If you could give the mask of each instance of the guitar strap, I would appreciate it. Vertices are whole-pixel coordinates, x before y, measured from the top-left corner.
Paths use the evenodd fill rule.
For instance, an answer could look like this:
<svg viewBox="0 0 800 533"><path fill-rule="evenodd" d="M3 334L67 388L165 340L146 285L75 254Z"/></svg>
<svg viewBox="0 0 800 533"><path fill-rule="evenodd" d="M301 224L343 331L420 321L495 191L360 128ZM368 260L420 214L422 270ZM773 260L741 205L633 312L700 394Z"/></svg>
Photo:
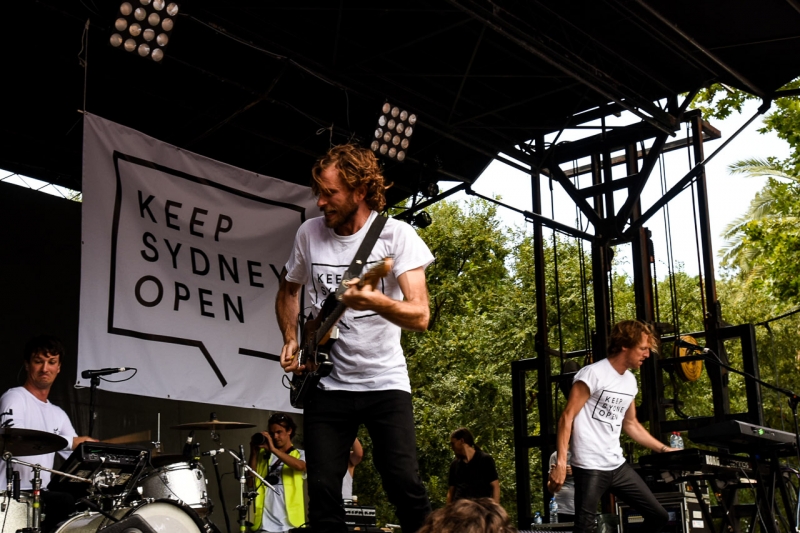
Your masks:
<svg viewBox="0 0 800 533"><path fill-rule="evenodd" d="M347 270L344 274L342 282L336 291L337 300L341 299L341 295L345 292L347 288L344 284L344 282L359 276L378 238L388 219L378 214L372 223L366 235Z"/></svg>

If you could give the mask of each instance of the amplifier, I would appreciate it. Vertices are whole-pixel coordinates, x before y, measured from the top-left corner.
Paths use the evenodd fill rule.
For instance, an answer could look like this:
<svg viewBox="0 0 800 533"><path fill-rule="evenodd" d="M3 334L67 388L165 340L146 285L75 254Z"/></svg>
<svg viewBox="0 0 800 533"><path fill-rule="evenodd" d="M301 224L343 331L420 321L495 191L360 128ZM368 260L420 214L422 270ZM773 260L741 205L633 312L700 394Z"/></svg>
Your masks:
<svg viewBox="0 0 800 533"><path fill-rule="evenodd" d="M104 473L98 480L101 484L100 489L101 493L115 496L123 492L131 479L136 480L149 459L150 453L148 449L143 447L97 442L82 442L72 453L61 466L60 471L80 477L91 479L99 474ZM48 487L51 490L71 493L77 497L84 496L90 485L61 475L54 474Z"/></svg>
<svg viewBox="0 0 800 533"><path fill-rule="evenodd" d="M688 492L684 494L670 493L655 494L656 499L662 504L669 514L669 523L662 529L662 533L707 533L712 530L706 526L696 494ZM643 519L640 513L620 500L617 500L616 507L617 514L620 519L620 533L651 533L644 529ZM704 493L703 498L708 508L709 504L708 495Z"/></svg>
<svg viewBox="0 0 800 533"><path fill-rule="evenodd" d="M351 506L348 505L344 506L345 516L345 524L350 527L357 526L376 526L376 510L374 506Z"/></svg>

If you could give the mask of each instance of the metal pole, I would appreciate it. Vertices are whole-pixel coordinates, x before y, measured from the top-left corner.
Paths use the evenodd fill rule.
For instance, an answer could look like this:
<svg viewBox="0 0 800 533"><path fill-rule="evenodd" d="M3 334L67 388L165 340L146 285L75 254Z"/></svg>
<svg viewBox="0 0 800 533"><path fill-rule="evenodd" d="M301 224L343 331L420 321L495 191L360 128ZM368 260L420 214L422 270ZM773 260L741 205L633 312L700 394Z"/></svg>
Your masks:
<svg viewBox="0 0 800 533"><path fill-rule="evenodd" d="M724 344L720 339L717 332L721 326L721 310L717 296L711 239L710 220L706 182L705 165L700 165L696 179L698 203L697 205L700 230L703 270L705 282L705 295L708 308L705 320L706 346L710 346L722 359L727 365L727 359ZM730 411L728 381L728 374L722 367L711 365L717 368L707 368L713 389L717 390L713 396L714 416L717 421L723 421ZM699 113L690 118L692 130L692 142L695 162L704 162L704 153L702 131L702 119Z"/></svg>

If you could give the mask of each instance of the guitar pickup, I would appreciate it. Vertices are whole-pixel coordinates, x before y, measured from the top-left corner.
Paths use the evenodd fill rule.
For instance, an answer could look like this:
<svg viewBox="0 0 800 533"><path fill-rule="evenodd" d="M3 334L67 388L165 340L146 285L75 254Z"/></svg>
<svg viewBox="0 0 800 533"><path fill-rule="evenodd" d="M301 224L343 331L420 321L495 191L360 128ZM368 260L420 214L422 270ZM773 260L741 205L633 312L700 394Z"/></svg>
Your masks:
<svg viewBox="0 0 800 533"><path fill-rule="evenodd" d="M337 340L339 338L339 334L340 330L339 330L338 326L333 326L330 331L330 334L329 339L333 340Z"/></svg>

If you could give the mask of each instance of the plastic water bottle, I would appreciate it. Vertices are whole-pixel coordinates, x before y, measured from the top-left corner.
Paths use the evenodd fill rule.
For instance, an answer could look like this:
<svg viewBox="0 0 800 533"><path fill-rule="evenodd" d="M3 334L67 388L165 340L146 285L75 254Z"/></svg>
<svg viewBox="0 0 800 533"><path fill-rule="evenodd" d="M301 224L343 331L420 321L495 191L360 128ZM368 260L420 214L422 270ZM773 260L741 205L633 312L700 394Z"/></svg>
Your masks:
<svg viewBox="0 0 800 533"><path fill-rule="evenodd" d="M533 518L533 524L542 524L543 522L542 517L539 511L536 511Z"/></svg>
<svg viewBox="0 0 800 533"><path fill-rule="evenodd" d="M549 506L549 523L558 523L558 505L554 497L552 497Z"/></svg>
<svg viewBox="0 0 800 533"><path fill-rule="evenodd" d="M669 444L671 448L684 449L684 443L682 438L679 432L675 431L670 435L669 440Z"/></svg>

